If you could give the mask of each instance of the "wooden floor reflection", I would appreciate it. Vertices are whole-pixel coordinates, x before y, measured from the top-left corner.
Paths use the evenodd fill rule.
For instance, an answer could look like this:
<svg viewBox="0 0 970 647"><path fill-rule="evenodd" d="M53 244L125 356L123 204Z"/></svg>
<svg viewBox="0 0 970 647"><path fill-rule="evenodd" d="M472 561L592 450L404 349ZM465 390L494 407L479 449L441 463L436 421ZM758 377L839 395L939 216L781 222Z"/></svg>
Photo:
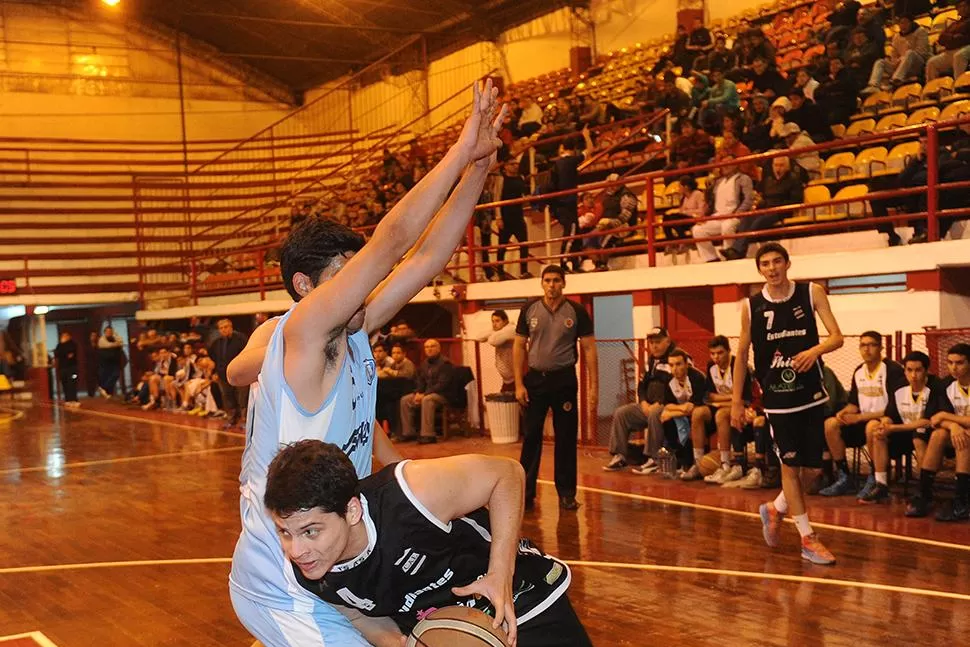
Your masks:
<svg viewBox="0 0 970 647"><path fill-rule="evenodd" d="M599 471L603 454L581 456L580 511L560 514L552 484L541 486L537 510L526 518L524 531L546 550L574 563L571 596L596 645L813 645L962 644L970 634L970 525L942 527L932 522L897 521L899 505L861 509L851 501L813 503L812 513L827 524L820 532L840 562L831 568L808 565L798 557L796 529L786 524L782 549L766 549L753 510L766 493L734 492ZM59 647L131 645L248 646L251 641L235 619L226 590L227 563L238 531L238 468L243 438L181 417L158 423L117 407L110 416L38 406L0 432L0 636L41 631ZM405 454L427 456L471 451L516 454L517 446L495 446L482 439L456 439L429 447L403 446ZM871 534L851 533L837 526L864 528ZM551 461L545 461L542 477L551 477ZM183 563L177 560L212 558L211 562ZM73 565L118 563L92 569Z"/></svg>

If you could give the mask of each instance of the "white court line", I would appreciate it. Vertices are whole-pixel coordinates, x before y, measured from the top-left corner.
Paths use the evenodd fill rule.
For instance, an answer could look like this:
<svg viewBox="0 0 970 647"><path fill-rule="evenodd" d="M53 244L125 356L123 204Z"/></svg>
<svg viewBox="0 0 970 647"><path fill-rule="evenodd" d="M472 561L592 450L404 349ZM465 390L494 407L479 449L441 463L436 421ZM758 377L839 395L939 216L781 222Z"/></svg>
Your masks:
<svg viewBox="0 0 970 647"><path fill-rule="evenodd" d="M760 524L760 515L755 513L677 500L580 485L576 490L630 499L690 508L758 519ZM896 534L812 521L812 526L831 530L901 541L970 552L970 545L945 542L917 537ZM555 486L554 482L540 479L538 483L549 486ZM794 523L789 516L784 522Z"/></svg>
<svg viewBox="0 0 970 647"><path fill-rule="evenodd" d="M849 580L824 578L790 574L754 572L698 567L575 560L562 560L571 567L611 568L618 569L661 572L672 572L729 576L733 577L785 581L800 583L804 582L855 588L879 590L895 593L920 595L964 601L970 601L970 595L950 592ZM60 571L128 567L194 565L231 563L231 558L195 558L184 559L102 562L1 568L0 575Z"/></svg>
<svg viewBox="0 0 970 647"><path fill-rule="evenodd" d="M22 639L29 638L42 647L57 647L56 644L40 631L31 632L14 635L4 636L0 636L0 642L7 642Z"/></svg>
<svg viewBox="0 0 970 647"><path fill-rule="evenodd" d="M138 456L67 463L58 467L58 469L65 469L103 465L145 461L163 458L178 458L243 450L245 446L236 446L184 452L175 452ZM0 470L0 475L18 473L44 472L50 470L48 466L29 467Z"/></svg>
<svg viewBox="0 0 970 647"><path fill-rule="evenodd" d="M158 420L92 410L81 408L68 409L57 405L53 405L49 403L40 403L44 406L60 408L66 411L129 421L152 425L162 425L180 429L232 437L244 442L245 438L243 434L186 425L164 420Z"/></svg>
<svg viewBox="0 0 970 647"><path fill-rule="evenodd" d="M0 423L7 423L15 421L21 419L25 416L25 411L16 409L12 409L5 407L0 407L0 412L8 413L13 415L9 417L0 418Z"/></svg>

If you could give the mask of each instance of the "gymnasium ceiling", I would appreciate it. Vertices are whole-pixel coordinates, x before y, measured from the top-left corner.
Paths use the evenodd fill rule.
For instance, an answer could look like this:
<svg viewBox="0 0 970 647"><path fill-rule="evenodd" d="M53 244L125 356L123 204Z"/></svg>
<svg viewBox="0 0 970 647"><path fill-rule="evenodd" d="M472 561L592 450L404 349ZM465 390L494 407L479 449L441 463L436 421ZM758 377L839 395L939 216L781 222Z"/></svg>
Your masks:
<svg viewBox="0 0 970 647"><path fill-rule="evenodd" d="M223 57L244 68L254 69L287 88L298 101L303 91L361 69L403 45L408 39L423 36L426 40L428 57L432 59L480 40L493 40L503 31L562 6L588 5L588 0L120 0L125 10L141 21L179 31L218 50ZM420 63L421 44L416 44L392 62L407 69Z"/></svg>

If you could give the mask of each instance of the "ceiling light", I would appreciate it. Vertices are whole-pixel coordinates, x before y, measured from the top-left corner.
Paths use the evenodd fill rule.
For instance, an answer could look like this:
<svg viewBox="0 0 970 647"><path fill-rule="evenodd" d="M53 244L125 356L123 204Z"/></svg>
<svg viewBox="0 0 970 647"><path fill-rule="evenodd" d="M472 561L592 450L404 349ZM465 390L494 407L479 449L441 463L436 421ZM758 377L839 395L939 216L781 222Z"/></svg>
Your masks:
<svg viewBox="0 0 970 647"><path fill-rule="evenodd" d="M119 5L120 4L120 0L101 0L103 4L104 4L111 7L115 7Z"/></svg>

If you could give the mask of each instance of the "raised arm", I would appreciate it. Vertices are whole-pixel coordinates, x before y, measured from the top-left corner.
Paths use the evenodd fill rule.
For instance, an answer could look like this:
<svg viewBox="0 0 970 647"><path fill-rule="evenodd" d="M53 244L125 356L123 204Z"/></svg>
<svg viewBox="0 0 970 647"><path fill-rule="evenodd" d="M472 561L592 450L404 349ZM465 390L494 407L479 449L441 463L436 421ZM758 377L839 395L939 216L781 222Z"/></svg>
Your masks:
<svg viewBox="0 0 970 647"><path fill-rule="evenodd" d="M261 324L248 339L246 346L240 354L230 362L227 368L227 379L232 386L241 387L250 385L256 381L261 370L266 349L278 323L278 318L274 317Z"/></svg>
<svg viewBox="0 0 970 647"><path fill-rule="evenodd" d="M492 538L488 572L482 579L463 587L452 590L458 596L485 595L496 608L494 627L507 622L510 645L515 645L516 629L512 583L523 512L525 475L518 462L507 458L478 455L464 455L438 459L408 462L403 469L404 478L415 497L433 516L444 524L484 507L488 507Z"/></svg>

